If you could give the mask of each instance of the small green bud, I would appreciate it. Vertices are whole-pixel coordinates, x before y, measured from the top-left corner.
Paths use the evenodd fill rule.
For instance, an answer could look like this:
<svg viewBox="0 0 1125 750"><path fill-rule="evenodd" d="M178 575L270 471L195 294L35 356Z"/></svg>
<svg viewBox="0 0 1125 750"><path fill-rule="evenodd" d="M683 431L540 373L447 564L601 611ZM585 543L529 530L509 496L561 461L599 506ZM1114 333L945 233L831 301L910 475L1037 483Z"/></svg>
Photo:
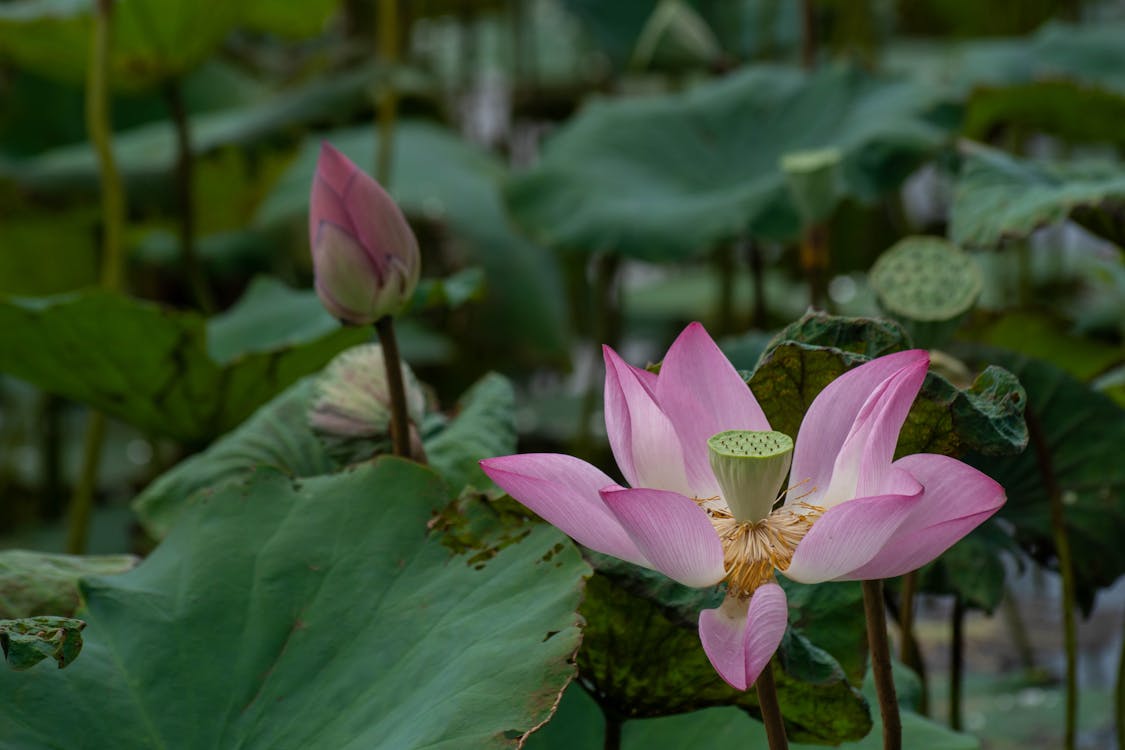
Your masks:
<svg viewBox="0 0 1125 750"><path fill-rule="evenodd" d="M756 522L769 515L790 467L794 445L792 439L785 434L773 431L758 432L734 430L720 433L711 437L708 441L711 466L733 516L740 521Z"/></svg>
<svg viewBox="0 0 1125 750"><path fill-rule="evenodd" d="M803 222L806 226L820 223L828 218L834 210L840 196L839 188L842 154L838 148L823 149L794 152L783 155L780 162L789 190Z"/></svg>

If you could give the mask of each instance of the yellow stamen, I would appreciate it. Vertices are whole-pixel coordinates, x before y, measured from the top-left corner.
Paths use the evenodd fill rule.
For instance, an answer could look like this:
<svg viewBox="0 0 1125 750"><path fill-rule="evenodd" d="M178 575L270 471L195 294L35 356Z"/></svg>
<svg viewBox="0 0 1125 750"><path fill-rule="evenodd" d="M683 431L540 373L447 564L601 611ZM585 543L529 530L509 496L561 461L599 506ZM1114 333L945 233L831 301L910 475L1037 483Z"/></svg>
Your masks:
<svg viewBox="0 0 1125 750"><path fill-rule="evenodd" d="M798 502L789 504L775 510L762 520L755 522L737 521L727 509L717 508L708 500L697 500L707 513L722 543L729 594L740 598L748 597L762 584L773 580L775 568L784 572L789 566L796 547L825 509L821 507Z"/></svg>

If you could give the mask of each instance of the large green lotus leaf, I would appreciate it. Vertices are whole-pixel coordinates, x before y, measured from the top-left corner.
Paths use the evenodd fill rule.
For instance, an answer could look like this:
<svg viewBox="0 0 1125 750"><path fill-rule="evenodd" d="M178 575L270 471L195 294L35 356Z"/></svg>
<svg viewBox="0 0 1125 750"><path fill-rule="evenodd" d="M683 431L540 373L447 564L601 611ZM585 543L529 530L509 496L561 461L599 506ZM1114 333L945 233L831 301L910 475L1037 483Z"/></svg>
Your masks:
<svg viewBox="0 0 1125 750"><path fill-rule="evenodd" d="M53 211L49 214L6 216L0 222L0 293L25 296L48 295L70 291L97 283L98 275L96 242L98 217L94 212L84 210L65 213Z"/></svg>
<svg viewBox="0 0 1125 750"><path fill-rule="evenodd" d="M120 577L87 579L83 584L86 649L67 672L43 669L0 675L0 747L24 750L55 747L176 748L306 748L377 749L506 747L547 718L574 670L570 659L579 642L577 607L588 568L555 530L542 526L489 559L472 564L452 555L426 527L447 496L443 483L434 472L406 461L385 458L347 473L300 483L268 471L197 500L192 510L139 569Z"/></svg>
<svg viewBox="0 0 1125 750"><path fill-rule="evenodd" d="M268 467L299 479L322 475L344 468L326 451L321 439L309 428L308 413L315 398L315 379L311 377L301 380L260 408L253 416L201 452L189 458L158 477L134 499L132 506L147 531L158 540L167 534L195 493L245 478L257 468ZM477 464L481 458L515 453L514 392L508 380L492 372L473 385L461 398L453 418L434 429L425 429L422 442L430 465L443 477L453 497L470 485L483 489L492 486Z"/></svg>
<svg viewBox="0 0 1125 750"><path fill-rule="evenodd" d="M191 117L193 154L204 155L224 146L239 146L262 141L264 137L285 131L310 121L341 117L356 113L370 103L370 89L377 76L376 68L364 67L252 101L242 106L219 109ZM177 156L176 136L172 124L165 119L114 134L114 150L120 171L131 194L143 196L147 190L170 190ZM99 184L97 157L87 141L48 150L33 158L22 160L0 160L0 175L38 192L96 192ZM409 85L420 87L422 83L416 80ZM305 197L307 211L308 188L306 184Z"/></svg>
<svg viewBox="0 0 1125 750"><path fill-rule="evenodd" d="M1006 311L1001 317L968 333L973 340L1035 358L1049 361L1080 380L1088 382L1125 361L1125 349L1068 331L1060 321L1045 314L1032 312Z"/></svg>
<svg viewBox="0 0 1125 750"><path fill-rule="evenodd" d="M801 228L797 212L789 196L779 162L782 156L790 152L833 147L843 152L841 195L870 199L895 186L942 140L943 132L922 117L931 103L925 90L901 80L875 79L852 68L830 67L809 77L794 68L755 67L678 94L594 102L550 140L537 167L512 181L506 193L513 214L529 233L552 246L587 252L610 250L649 260L682 258L745 233L773 239L792 239Z"/></svg>
<svg viewBox="0 0 1125 750"><path fill-rule="evenodd" d="M599 573L589 581L581 611L586 621L578 663L581 680L599 697L599 701L621 715L634 718L671 715L710 706L732 705L757 714L756 691L737 691L720 679L703 651L696 628L699 609L717 606L723 595L717 590L695 591L618 565L598 563ZM833 658L792 629L785 636L773 667L782 711L790 736L830 743L862 737L871 725L867 706Z"/></svg>
<svg viewBox="0 0 1125 750"><path fill-rule="evenodd" d="M82 649L83 641L81 633L87 623L80 620L56 616L39 616L12 620L0 619L0 648L9 667L17 671L27 670L49 657L55 660L60 669L70 665Z"/></svg>
<svg viewBox="0 0 1125 750"><path fill-rule="evenodd" d="M110 79L113 85L125 88L147 87L187 72L206 59L242 18L242 3L219 0L128 0L114 3ZM94 0L21 0L0 5L0 56L9 57L20 65L51 76L78 83L83 82L88 64Z"/></svg>
<svg viewBox="0 0 1125 750"><path fill-rule="evenodd" d="M366 330L340 328L327 312L311 303L313 291L276 290L268 295L273 313L264 316L260 297L241 306L242 314L252 315L279 345L264 351L237 321L237 311L219 319L218 351L214 351L205 320L194 313L174 311L117 294L96 290L49 298L0 299L0 371L28 381L49 392L83 402L154 434L197 442L229 430L298 378L320 368L339 351L368 337ZM299 336L285 337L268 320L286 320L293 307L305 308L319 323L302 322ZM239 352L235 342L251 350Z"/></svg>
<svg viewBox="0 0 1125 750"><path fill-rule="evenodd" d="M313 36L323 32L330 18L340 4L338 0L246 0L243 24L251 29L274 33L287 37L294 38Z"/></svg>
<svg viewBox="0 0 1125 750"><path fill-rule="evenodd" d="M544 360L569 361L567 342L569 332L568 313L556 261L544 248L530 242L514 231L504 213L499 186L506 173L503 165L442 127L418 121L403 121L395 130L390 192L411 218L444 222L470 262L485 269L486 297L480 304L474 330L478 336L492 331L488 351L477 350L476 355L491 362L500 357L531 363ZM290 168L260 208L255 221L260 228L293 227L293 236L305 242L308 195L322 139L330 142L362 167L375 164L376 139L370 127L359 127L319 134L307 140Z"/></svg>
<svg viewBox="0 0 1125 750"><path fill-rule="evenodd" d="M93 575L109 575L126 572L136 566L138 559L131 555L107 555L87 556L45 553L36 551L14 549L0 551L0 619L15 619L46 615L70 616L76 613L80 605L78 582L80 578Z"/></svg>
<svg viewBox="0 0 1125 750"><path fill-rule="evenodd" d="M810 314L778 333L760 361L749 384L774 429L795 437L807 408L824 387L838 376L873 357L908 348L908 340L900 326L892 321ZM957 456L968 449L990 454L1009 454L1021 451L1028 441L1023 413L1027 398L1017 378L1005 369L989 365L966 388L958 388L936 372L928 373L920 394L908 416L899 438L898 455L926 452Z"/></svg>
<svg viewBox="0 0 1125 750"><path fill-rule="evenodd" d="M678 750L703 746L716 750L765 750L769 747L763 726L735 707L706 709L678 716L626 721L622 728L622 750ZM604 734L605 719L595 700L576 683L566 690L555 717L542 729L531 736L525 746L526 750L600 750ZM979 750L980 744L975 738L954 732L911 711L902 711L903 746L912 750ZM837 745L846 750L878 750L882 749L881 720L875 717L873 726L863 739ZM794 750L816 750L824 745L793 742L788 746ZM869 699L875 704L875 694L869 690Z"/></svg>
<svg viewBox="0 0 1125 750"><path fill-rule="evenodd" d="M954 242L968 247L996 247L1006 239L1026 237L1037 228L1071 218L1092 231L1121 245L1125 245L1125 167L1108 163L1073 164L1047 164L1020 159L992 149L974 145L969 147L955 189L950 218L950 233Z"/></svg>
<svg viewBox="0 0 1125 750"><path fill-rule="evenodd" d="M980 360L1000 363L1017 375L1027 392L1029 414L1033 414L1041 426L1050 468L1061 492L1080 605L1088 612L1099 589L1114 583L1125 570L1125 549L1120 540L1125 537L1125 464L1120 459L1122 446L1125 442L1125 411L1110 398L1077 380L1053 364L997 349L979 349L973 355ZM1043 473L1044 465L1033 442L1021 455L1001 457L970 456L969 461L1004 485L1008 498L998 515L1014 528L1015 538L1022 548L1042 565L1057 566L1050 516L1050 506Z"/></svg>

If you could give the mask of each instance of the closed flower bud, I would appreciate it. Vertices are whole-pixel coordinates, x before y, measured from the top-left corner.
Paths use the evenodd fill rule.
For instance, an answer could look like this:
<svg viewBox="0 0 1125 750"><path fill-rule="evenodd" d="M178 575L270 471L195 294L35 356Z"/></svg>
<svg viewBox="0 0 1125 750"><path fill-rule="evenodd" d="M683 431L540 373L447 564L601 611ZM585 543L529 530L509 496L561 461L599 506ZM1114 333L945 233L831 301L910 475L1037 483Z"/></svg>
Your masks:
<svg viewBox="0 0 1125 750"><path fill-rule="evenodd" d="M390 451L389 429L391 416L391 408L382 348L376 344L364 344L347 350L336 357L318 378L315 396L308 415L309 425L334 457L349 462ZM403 363L402 368L408 414L414 435L424 416L426 400L421 387L408 366Z"/></svg>
<svg viewBox="0 0 1125 750"><path fill-rule="evenodd" d="M316 290L322 302L332 315L347 324L370 325L383 316L397 314L409 303L419 278L420 262L418 243L402 212L382 187L330 144L323 143L311 191L309 222L310 243L316 278Z"/></svg>

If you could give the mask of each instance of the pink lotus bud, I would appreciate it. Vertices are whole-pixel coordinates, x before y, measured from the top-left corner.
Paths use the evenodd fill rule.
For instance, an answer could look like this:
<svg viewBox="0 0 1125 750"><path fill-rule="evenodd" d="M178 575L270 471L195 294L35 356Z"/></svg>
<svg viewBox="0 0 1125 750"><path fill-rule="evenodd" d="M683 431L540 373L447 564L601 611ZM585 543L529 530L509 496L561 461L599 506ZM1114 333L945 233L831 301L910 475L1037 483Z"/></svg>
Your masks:
<svg viewBox="0 0 1125 750"><path fill-rule="evenodd" d="M382 187L328 142L322 144L310 198L310 243L316 278L316 290L324 306L343 323L368 326L383 316L399 313L411 299L420 274L420 259L417 241L402 212Z"/></svg>

